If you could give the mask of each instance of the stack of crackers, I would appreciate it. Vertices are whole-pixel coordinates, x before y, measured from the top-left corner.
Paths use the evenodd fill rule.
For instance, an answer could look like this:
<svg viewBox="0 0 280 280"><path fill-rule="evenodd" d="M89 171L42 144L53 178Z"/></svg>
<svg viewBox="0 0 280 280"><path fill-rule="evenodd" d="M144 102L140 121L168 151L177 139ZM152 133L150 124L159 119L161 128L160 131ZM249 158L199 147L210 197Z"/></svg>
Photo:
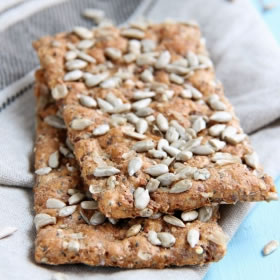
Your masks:
<svg viewBox="0 0 280 280"><path fill-rule="evenodd" d="M42 38L34 43L42 68L36 72L37 132L35 151L35 172L37 176L35 188L35 224L37 231L35 258L37 262L49 264L82 263L94 266L114 266L128 268L162 268L168 266L201 265L221 259L225 255L227 238L218 224L220 204L234 204L239 201L269 201L278 199L272 178L265 174L259 164L258 159L241 127L229 101L225 98L222 85L217 79L198 26L191 22L178 23L169 21L158 24L140 21L121 28L106 24L92 30L82 27L75 27L72 32Z"/></svg>

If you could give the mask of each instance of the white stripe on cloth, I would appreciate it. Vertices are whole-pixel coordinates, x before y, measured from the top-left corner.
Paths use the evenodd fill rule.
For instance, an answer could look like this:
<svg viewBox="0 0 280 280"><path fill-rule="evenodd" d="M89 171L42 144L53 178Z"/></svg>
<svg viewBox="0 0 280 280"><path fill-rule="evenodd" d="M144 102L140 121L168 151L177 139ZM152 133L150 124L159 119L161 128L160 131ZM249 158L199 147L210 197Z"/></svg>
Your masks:
<svg viewBox="0 0 280 280"><path fill-rule="evenodd" d="M21 20L41 10L51 6L64 2L69 0L39 0L41 1L35 0L31 0L11 10L8 10L7 12L0 16L0 31L2 31Z"/></svg>
<svg viewBox="0 0 280 280"><path fill-rule="evenodd" d="M11 8L11 7L24 1L27 1L25 0L9 0L4 2L3 0L0 3L0 12L4 11L6 9Z"/></svg>

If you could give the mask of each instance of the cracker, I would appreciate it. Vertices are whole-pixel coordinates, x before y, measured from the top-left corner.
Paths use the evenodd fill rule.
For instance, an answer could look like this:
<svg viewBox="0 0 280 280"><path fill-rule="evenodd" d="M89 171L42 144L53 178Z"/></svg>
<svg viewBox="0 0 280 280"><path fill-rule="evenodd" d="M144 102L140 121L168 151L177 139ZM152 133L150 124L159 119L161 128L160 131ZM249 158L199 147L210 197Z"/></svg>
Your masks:
<svg viewBox="0 0 280 280"><path fill-rule="evenodd" d="M100 209L107 217L122 218L142 216L142 209L135 207L134 190L140 187L145 189L152 176L145 170L154 165L169 162L169 173L177 175L184 165L192 170L191 175L177 176L170 185L160 187L149 194L149 202L146 208L153 212L172 213L176 210L192 210L206 205L233 204L239 201L270 201L278 198L272 178L264 173L249 142L248 138L244 133L229 101L225 98L222 85L216 78L212 63L209 58L197 26L183 23L163 23L150 25L144 31L110 27L98 28L93 31L94 46L82 52L94 58L95 62L88 62L87 66L79 62L71 63L65 62L65 57L69 58L69 51L73 52L81 58L81 51L76 48L81 39L75 32L59 34L53 37L46 37L34 43L43 69L46 81L54 96L57 85L67 85L67 94L62 93L56 100L61 109L67 128L69 137L74 146L74 152L81 169L81 175L85 183L92 187L94 199L98 200ZM116 181L115 188L108 187L107 177L98 178L94 175L97 168L106 166L114 167ZM152 150L153 143L156 150L160 139L166 139L170 142L168 147L162 147L155 151L136 152L132 150L141 137L151 141L141 150ZM141 169L131 176L128 175L128 163L134 156L142 159ZM191 187L180 193L173 193L172 188L181 179L191 179ZM121 110L119 104L126 104L122 107L131 108L130 112L136 113L142 122L138 124L125 113L115 113ZM89 96L100 102L97 107L88 107L80 101L81 95ZM110 130L102 135L94 135L93 130L104 124L110 124ZM142 103L135 104L137 98L146 91L156 94ZM159 159L152 155L159 152L164 156L168 154L168 159ZM130 37L153 40L147 41L136 40L132 42L126 38ZM175 128L165 132L166 121ZM97 86L91 86L99 79L106 79ZM167 49L171 55L171 62L165 54ZM125 62L136 57L136 62ZM180 153L183 149L185 153L178 155L178 146ZM139 55L139 43L141 48Z"/></svg>
<svg viewBox="0 0 280 280"><path fill-rule="evenodd" d="M83 200L93 201L88 192L88 187L81 182L78 166L71 152L60 154L58 167L52 169L47 175L37 175L34 189L35 199L36 224L38 228L35 249L35 262L56 265L70 263L82 263L93 266L116 266L126 268L142 268L146 267L157 268L174 265L178 266L203 264L220 260L226 252L226 238L216 221L219 215L217 207L213 209L213 216L206 222L198 220L186 223L184 227L174 226L164 221L163 217L127 219L119 221L107 220L99 225L93 225L87 223L98 210L86 210L82 208L82 202L71 204L77 207L72 214L65 217L58 216L61 208L51 208L50 199L54 203L54 199L64 203L68 208L71 194L79 192L84 194ZM35 151L35 169L37 170L48 166L49 157L61 147L67 147L66 140L66 130L53 127L47 124L44 120L49 116L60 115L56 104L50 98L47 88L44 84L43 72L39 71L36 76L37 82L35 89L35 94L37 98L37 133ZM151 244L148 238L149 231L162 232L167 232L176 238L175 244L170 247L165 247ZM47 214L51 222L40 226L38 220L41 214ZM193 230L198 230L201 236L197 241L187 234ZM193 239L196 245L191 246ZM136 226L131 230L132 225L142 225ZM62 207L59 203L56 207Z"/></svg>

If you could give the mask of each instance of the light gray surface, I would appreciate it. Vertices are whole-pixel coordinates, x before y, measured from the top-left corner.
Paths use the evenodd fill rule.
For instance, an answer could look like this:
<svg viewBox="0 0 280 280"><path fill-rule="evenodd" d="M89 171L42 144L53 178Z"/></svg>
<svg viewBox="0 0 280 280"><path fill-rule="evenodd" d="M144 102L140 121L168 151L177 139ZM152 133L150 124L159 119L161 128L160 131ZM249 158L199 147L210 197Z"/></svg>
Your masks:
<svg viewBox="0 0 280 280"><path fill-rule="evenodd" d="M159 20L169 16L178 19L196 19L202 27L202 32L207 39L210 52L216 65L218 78L225 84L225 92L236 107L237 112L245 129L249 133L268 125L280 115L280 82L278 76L280 72L280 54L276 44L257 14L246 0L238 1L233 5L226 1L212 0L210 5L205 6L205 1L201 0L191 1L178 1L162 0L158 1L143 1L139 11L143 11L153 20ZM0 241L0 271L5 279L49 279L52 271L65 271L74 279L140 279L145 277L157 279L171 277L178 279L201 279L207 268L185 268L167 269L160 271L148 270L128 270L93 268L75 265L55 268L47 266L39 266L34 264L32 256L34 233L32 226L32 190L11 187L15 186L32 187L32 173L30 172L32 160L34 104L31 90L24 90L15 101L7 101L24 87L33 82L29 75L17 84L13 84L0 95L0 135L0 183L11 186L0 188L0 225L11 225L16 226L20 229L14 236ZM279 129L279 125L262 130L252 136L253 143L260 155L265 168L273 175L279 173L279 167L276 163L279 149L272 149L277 147L277 138L273 137ZM249 209L249 204L239 204L233 207L224 207L222 224L225 231L232 236ZM13 70L16 74L19 68L17 64L13 64ZM103 1L104 5L109 5L111 1ZM46 22L42 15L42 25ZM63 21L63 17L55 20Z"/></svg>

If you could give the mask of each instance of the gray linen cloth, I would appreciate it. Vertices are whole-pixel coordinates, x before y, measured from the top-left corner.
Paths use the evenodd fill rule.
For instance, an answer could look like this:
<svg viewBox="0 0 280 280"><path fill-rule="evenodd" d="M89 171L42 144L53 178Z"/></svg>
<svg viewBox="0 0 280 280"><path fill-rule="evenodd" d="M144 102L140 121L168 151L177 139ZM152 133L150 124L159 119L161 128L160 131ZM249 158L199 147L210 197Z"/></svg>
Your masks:
<svg viewBox="0 0 280 280"><path fill-rule="evenodd" d="M33 214L32 188L34 181L32 173L33 166L32 152L34 141L34 128L33 69L39 65L36 56L31 46L31 41L47 34L70 30L73 26L82 24L90 26L90 22L80 17L81 10L88 7L102 8L118 24L123 24L127 21L142 15L158 22L168 17L178 20L195 19L200 25L212 58L216 66L217 76L224 84L226 95L234 105L245 132L251 135L251 139L267 172L276 177L280 172L280 168L276 161L280 155L278 137L280 133L279 119L280 113L280 53L279 48L258 14L247 0L231 2L219 0L184 0L108 0L98 1L82 0L78 1L30 0L0 12L0 183L0 227L11 225L19 228L13 236L0 241L0 271L1 279L50 279L53 272L64 272L72 279L157 279L165 278L201 280L207 271L207 266L202 268L196 267L172 268L161 270L146 269L140 270L127 270L112 268L93 268L82 265L68 265L56 267L35 264L33 257L35 231L32 224ZM223 206L221 224L226 232L231 238L250 209L250 203L240 203L234 206ZM19 21L15 15L19 15Z"/></svg>

